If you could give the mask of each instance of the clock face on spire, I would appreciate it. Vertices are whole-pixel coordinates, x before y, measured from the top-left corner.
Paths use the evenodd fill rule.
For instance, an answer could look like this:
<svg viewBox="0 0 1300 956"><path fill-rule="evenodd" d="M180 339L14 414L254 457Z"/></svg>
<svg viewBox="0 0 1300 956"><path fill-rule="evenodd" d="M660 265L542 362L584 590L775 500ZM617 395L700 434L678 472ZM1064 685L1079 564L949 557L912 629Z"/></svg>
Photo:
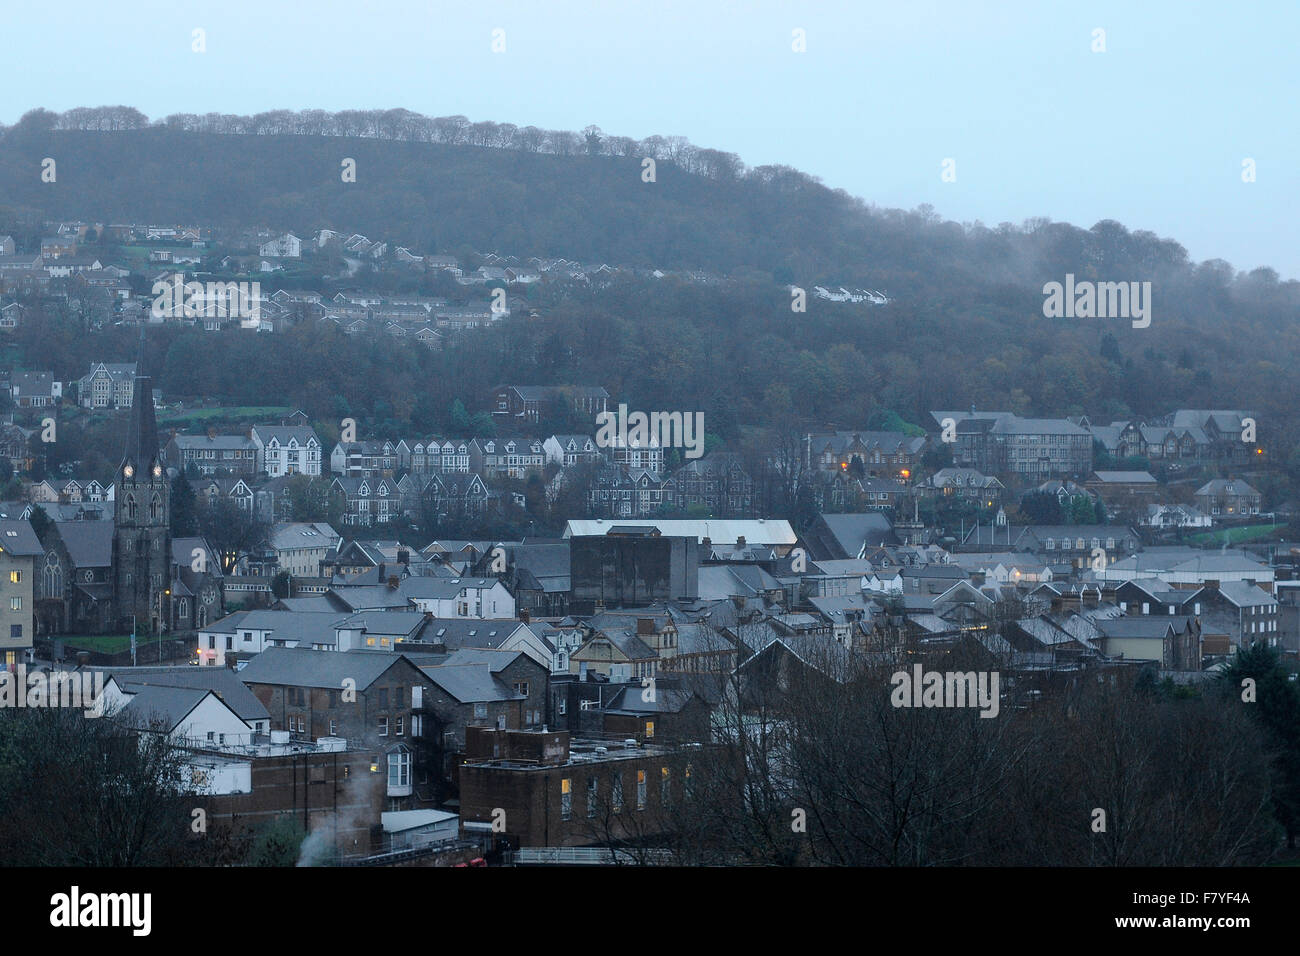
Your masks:
<svg viewBox="0 0 1300 956"><path fill-rule="evenodd" d="M152 469L152 473L155 478L161 477L162 473L162 468L160 464L155 464Z"/></svg>
<svg viewBox="0 0 1300 956"><path fill-rule="evenodd" d="M132 478L134 474L134 466L130 464L126 464L123 469L123 474L125 478Z"/></svg>

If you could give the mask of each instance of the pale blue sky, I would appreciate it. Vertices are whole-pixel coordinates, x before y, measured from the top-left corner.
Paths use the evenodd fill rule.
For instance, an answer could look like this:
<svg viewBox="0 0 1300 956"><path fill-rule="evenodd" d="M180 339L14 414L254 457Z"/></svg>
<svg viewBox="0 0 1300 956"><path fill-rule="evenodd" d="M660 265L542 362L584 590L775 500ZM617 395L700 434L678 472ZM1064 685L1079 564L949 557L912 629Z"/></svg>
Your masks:
<svg viewBox="0 0 1300 956"><path fill-rule="evenodd" d="M684 135L697 145L736 152L747 164L786 163L879 205L909 208L928 202L945 218L994 224L1041 215L1087 227L1107 217L1178 240L1195 259L1224 258L1241 270L1270 264L1286 277L1300 277L1300 128L1299 4L1291 0L1234 3L1136 2L755 2L751 0L526 0L522 2L201 0L186 2L65 0L57 5L9 4L0 38L0 122L11 123L29 109L126 104L156 119L174 112L254 113L277 108L363 109L401 107L429 114L576 130L593 123L618 136ZM1242 183L1240 164L1248 156L1257 162L1257 182ZM207 53L191 52L191 30L207 30ZM940 181L942 159L956 159L957 182ZM506 52L491 52L491 30L505 29ZM1093 29L1105 29L1106 53L1091 52ZM794 28L806 31L807 52L790 49Z"/></svg>

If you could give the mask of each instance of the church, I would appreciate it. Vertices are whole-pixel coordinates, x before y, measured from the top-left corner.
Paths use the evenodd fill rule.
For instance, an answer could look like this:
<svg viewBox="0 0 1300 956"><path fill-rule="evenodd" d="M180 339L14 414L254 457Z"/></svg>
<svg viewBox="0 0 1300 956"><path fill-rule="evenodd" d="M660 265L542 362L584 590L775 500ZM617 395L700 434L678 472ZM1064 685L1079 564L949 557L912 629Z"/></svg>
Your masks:
<svg viewBox="0 0 1300 956"><path fill-rule="evenodd" d="M168 621L172 558L170 524L170 480L161 461L150 377L137 373L125 454L115 476L114 529L112 540L112 588L114 629L120 632L131 628L131 618L135 619L137 630L157 633L160 623Z"/></svg>
<svg viewBox="0 0 1300 956"><path fill-rule="evenodd" d="M125 453L115 473L112 519L52 521L40 537L44 556L36 556L35 631L41 635L130 633L149 634L186 632L222 615L224 606L220 565L203 538L171 538L171 479L161 459L150 376L136 374Z"/></svg>

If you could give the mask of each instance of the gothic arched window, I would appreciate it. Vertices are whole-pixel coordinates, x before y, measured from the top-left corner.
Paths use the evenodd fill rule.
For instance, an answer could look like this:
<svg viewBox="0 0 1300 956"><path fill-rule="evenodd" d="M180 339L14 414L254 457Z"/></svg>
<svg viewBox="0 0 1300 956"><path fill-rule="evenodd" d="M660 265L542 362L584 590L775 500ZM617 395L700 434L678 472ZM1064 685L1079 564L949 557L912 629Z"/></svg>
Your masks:
<svg viewBox="0 0 1300 956"><path fill-rule="evenodd" d="M125 509L127 520L134 520L136 516L136 501L133 494L128 494L125 503Z"/></svg>
<svg viewBox="0 0 1300 956"><path fill-rule="evenodd" d="M162 504L160 495L156 493L152 496L150 507L150 521L155 522L160 521L162 517Z"/></svg>
<svg viewBox="0 0 1300 956"><path fill-rule="evenodd" d="M62 599L64 595L63 574L58 555L55 551L50 551L47 556L46 564L42 570L41 580L42 596L45 598Z"/></svg>

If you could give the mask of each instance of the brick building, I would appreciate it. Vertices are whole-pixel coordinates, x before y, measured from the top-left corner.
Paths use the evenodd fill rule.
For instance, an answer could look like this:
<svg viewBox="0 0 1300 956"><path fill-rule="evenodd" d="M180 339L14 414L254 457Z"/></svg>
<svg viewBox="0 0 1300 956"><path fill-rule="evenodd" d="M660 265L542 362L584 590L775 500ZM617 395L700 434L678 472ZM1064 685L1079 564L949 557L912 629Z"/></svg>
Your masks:
<svg viewBox="0 0 1300 956"><path fill-rule="evenodd" d="M440 765L439 731L425 698L436 686L405 656L366 651L340 652L271 646L240 670L240 677L268 710L272 730L286 731L300 739L343 737L351 747L370 752L388 775L389 810L405 810L437 805L439 776L431 771Z"/></svg>
<svg viewBox="0 0 1300 956"><path fill-rule="evenodd" d="M689 781L690 748L676 751L658 747L599 740L571 739L568 732L509 731L473 728L468 731L466 763L460 767L462 826L466 833L494 834L516 847L595 846L624 841L651 842L671 830Z"/></svg>

